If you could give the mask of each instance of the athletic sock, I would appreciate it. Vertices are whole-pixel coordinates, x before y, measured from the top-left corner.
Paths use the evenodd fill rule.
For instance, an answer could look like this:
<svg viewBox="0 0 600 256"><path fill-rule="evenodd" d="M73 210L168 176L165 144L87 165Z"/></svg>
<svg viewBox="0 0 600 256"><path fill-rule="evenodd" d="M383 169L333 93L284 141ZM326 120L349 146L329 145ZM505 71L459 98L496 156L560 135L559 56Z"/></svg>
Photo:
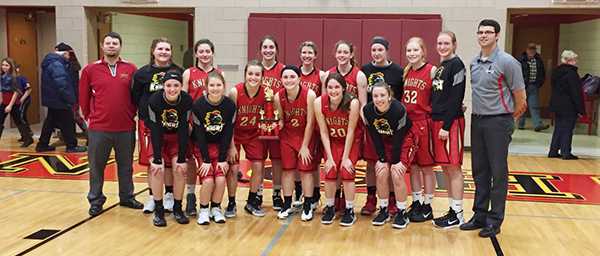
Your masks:
<svg viewBox="0 0 600 256"><path fill-rule="evenodd" d="M230 202L235 202L235 196L230 196L228 197L229 201Z"/></svg>
<svg viewBox="0 0 600 256"><path fill-rule="evenodd" d="M380 206L383 208L383 207L387 207L389 206L389 202L388 200L390 199L386 198L384 199L379 199Z"/></svg>
<svg viewBox="0 0 600 256"><path fill-rule="evenodd" d="M368 185L367 190L368 195L375 195L376 193L376 186L369 186Z"/></svg>
<svg viewBox="0 0 600 256"><path fill-rule="evenodd" d="M262 197L263 193L263 184L261 184L260 183L259 188L256 194L254 194Z"/></svg>
<svg viewBox="0 0 600 256"><path fill-rule="evenodd" d="M163 201L162 199L160 200L154 200L155 204L155 208L158 208L163 207Z"/></svg>
<svg viewBox="0 0 600 256"><path fill-rule="evenodd" d="M176 212L181 212L182 210L182 200L176 200L175 198L174 202L173 211Z"/></svg>
<svg viewBox="0 0 600 256"><path fill-rule="evenodd" d="M428 204L431 205L434 197L434 194L425 194L424 197L424 204Z"/></svg>
<svg viewBox="0 0 600 256"><path fill-rule="evenodd" d="M322 198L321 197L320 192L320 187L314 187L313 194L313 198L318 199Z"/></svg>
<svg viewBox="0 0 600 256"><path fill-rule="evenodd" d="M406 209L407 203L406 201L402 202L398 201L396 201L396 204L398 211L401 211Z"/></svg>
<svg viewBox="0 0 600 256"><path fill-rule="evenodd" d="M209 205L208 204L204 205L201 204L200 207L202 209L208 209Z"/></svg>
<svg viewBox="0 0 600 256"><path fill-rule="evenodd" d="M173 186L165 186L165 194L168 193L173 193Z"/></svg>
<svg viewBox="0 0 600 256"><path fill-rule="evenodd" d="M249 193L248 197L247 202L249 205L253 205L254 202L257 197L257 193L249 192Z"/></svg>
<svg viewBox="0 0 600 256"><path fill-rule="evenodd" d="M149 195L152 196L153 196L152 190L153 189L149 188Z"/></svg>
<svg viewBox="0 0 600 256"><path fill-rule="evenodd" d="M418 201L420 204L422 197L422 191L413 192L415 191L411 192L412 196L412 200L413 202Z"/></svg>
<svg viewBox="0 0 600 256"><path fill-rule="evenodd" d="M302 186L301 181L296 181L294 182L295 186L295 191L297 194L301 194L302 192Z"/></svg>
<svg viewBox="0 0 600 256"><path fill-rule="evenodd" d="M188 184L186 185L187 191L187 193L190 194L195 194L195 189L196 185L194 184Z"/></svg>
<svg viewBox="0 0 600 256"><path fill-rule="evenodd" d="M326 206L328 207L332 207L334 206L335 198L326 198Z"/></svg>
<svg viewBox="0 0 600 256"><path fill-rule="evenodd" d="M456 200L452 199L452 204L450 206L456 213L461 212L463 209L463 200Z"/></svg>
<svg viewBox="0 0 600 256"><path fill-rule="evenodd" d="M345 199L346 209L353 209L354 207L354 200L346 200Z"/></svg>
<svg viewBox="0 0 600 256"><path fill-rule="evenodd" d="M219 208L220 210L221 206L220 208L220 203L216 203L211 201L211 209L214 208Z"/></svg>

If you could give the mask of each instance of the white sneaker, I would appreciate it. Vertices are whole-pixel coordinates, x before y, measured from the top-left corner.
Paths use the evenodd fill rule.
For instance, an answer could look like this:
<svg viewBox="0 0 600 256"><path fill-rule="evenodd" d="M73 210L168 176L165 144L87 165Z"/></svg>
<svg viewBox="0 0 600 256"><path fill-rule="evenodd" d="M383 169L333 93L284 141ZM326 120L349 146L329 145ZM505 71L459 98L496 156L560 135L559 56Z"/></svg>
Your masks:
<svg viewBox="0 0 600 256"><path fill-rule="evenodd" d="M148 201L145 205L143 209L143 213L151 213L155 211L155 204L154 199L152 195L150 195Z"/></svg>
<svg viewBox="0 0 600 256"><path fill-rule="evenodd" d="M291 207L288 208L284 209L282 209L277 215L277 217L280 219L287 219L291 213L292 211Z"/></svg>
<svg viewBox="0 0 600 256"><path fill-rule="evenodd" d="M163 198L165 211L169 212L173 212L174 202L174 197L173 193L169 192L165 194Z"/></svg>
<svg viewBox="0 0 600 256"><path fill-rule="evenodd" d="M308 212L304 210L302 210L301 220L304 221L309 221L313 219L313 211L312 209L308 211Z"/></svg>
<svg viewBox="0 0 600 256"><path fill-rule="evenodd" d="M197 223L200 225L208 225L210 220L210 212L208 208L201 208L198 214L198 218Z"/></svg>
<svg viewBox="0 0 600 256"><path fill-rule="evenodd" d="M217 223L225 223L226 221L226 220L223 214L221 209L217 207L213 207L210 212L210 217Z"/></svg>
<svg viewBox="0 0 600 256"><path fill-rule="evenodd" d="M294 198L294 202L293 200L292 205L294 207L298 207L302 205L303 204L302 200L303 196L303 193L299 194L301 195L296 194Z"/></svg>

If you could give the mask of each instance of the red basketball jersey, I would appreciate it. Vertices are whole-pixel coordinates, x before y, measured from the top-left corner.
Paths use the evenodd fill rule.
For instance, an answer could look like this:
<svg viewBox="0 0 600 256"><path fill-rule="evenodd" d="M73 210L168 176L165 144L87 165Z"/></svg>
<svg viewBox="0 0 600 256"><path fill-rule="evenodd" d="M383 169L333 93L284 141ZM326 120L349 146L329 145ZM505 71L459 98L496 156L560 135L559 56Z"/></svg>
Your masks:
<svg viewBox="0 0 600 256"><path fill-rule="evenodd" d="M187 69L190 71L189 82L189 86L188 93L193 97L194 101L198 99L202 96L206 94L206 87L205 80L208 74L213 71L218 72L222 74L220 70L214 68L208 72L201 69L197 67L191 67Z"/></svg>
<svg viewBox="0 0 600 256"><path fill-rule="evenodd" d="M300 91L298 97L294 101L290 103L287 98L287 92L284 88L279 94L279 98L283 112L284 123L284 127L282 131L282 135L284 132L289 135L293 134L302 136L300 138L304 135L304 130L307 124L307 100L309 88L300 85Z"/></svg>
<svg viewBox="0 0 600 256"><path fill-rule="evenodd" d="M404 81L404 96L402 102L406 109L408 117L413 120L420 120L424 119L431 114L431 108L430 101L432 88L431 71L433 65L426 63L424 66L416 70L410 69Z"/></svg>
<svg viewBox="0 0 600 256"><path fill-rule="evenodd" d="M321 95L321 110L325 118L330 138L331 141L339 144L344 145L346 137L348 131L349 119L350 112L348 111L342 113L340 106L335 110L330 110L329 103L330 103L329 99L328 94ZM360 134L362 140L362 133L360 129L360 125L364 123L359 116L359 118L355 132L355 139L357 134Z"/></svg>
<svg viewBox="0 0 600 256"><path fill-rule="evenodd" d="M265 68L264 72L263 81L263 85L267 86L272 88L274 94L278 92L282 89L283 89L281 81L281 72L285 65L279 62L275 62L277 63L270 69Z"/></svg>
<svg viewBox="0 0 600 256"><path fill-rule="evenodd" d="M258 129L260 118L260 111L263 107L265 99L264 86L260 84L260 88L258 92L255 96L251 98L252 95L248 95L243 82L235 85L237 92L237 113L234 128L236 132L240 130L250 130L254 131Z"/></svg>
<svg viewBox="0 0 600 256"><path fill-rule="evenodd" d="M346 90L353 93L358 96L357 77L357 76L360 71L360 69L356 67L352 66L350 71L346 74L342 74L343 75L345 80L347 84L347 86ZM339 73L341 74L338 69L337 65L329 70L329 74L334 73Z"/></svg>
<svg viewBox="0 0 600 256"><path fill-rule="evenodd" d="M300 85L308 88L314 91L317 97L321 95L321 83L320 74L321 70L317 68L313 68L313 69L309 74L305 75L305 74L301 72L300 79Z"/></svg>

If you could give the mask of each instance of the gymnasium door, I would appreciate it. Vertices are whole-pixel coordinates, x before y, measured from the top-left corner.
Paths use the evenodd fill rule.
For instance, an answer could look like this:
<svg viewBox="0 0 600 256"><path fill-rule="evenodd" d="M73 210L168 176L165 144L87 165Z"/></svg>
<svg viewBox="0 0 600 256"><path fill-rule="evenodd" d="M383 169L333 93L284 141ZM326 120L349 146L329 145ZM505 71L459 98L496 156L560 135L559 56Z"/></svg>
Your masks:
<svg viewBox="0 0 600 256"><path fill-rule="evenodd" d="M38 81L38 75L37 36L35 18L35 14L27 13L23 12L7 11L8 42L8 54L20 64L20 74L26 77L32 88L31 96L31 104L28 111L28 121L32 124L41 122L39 113L40 105L40 89Z"/></svg>
<svg viewBox="0 0 600 256"><path fill-rule="evenodd" d="M542 118L549 118L549 101L551 94L551 82L550 80L552 71L557 65L558 58L557 56L559 39L558 38L559 30L558 26L554 25L528 26L521 26L515 25L514 28L513 38L512 55L518 58L525 50L528 43L534 43L541 47L539 53L544 61L546 73L546 79L544 85L540 88L538 102L540 113Z"/></svg>

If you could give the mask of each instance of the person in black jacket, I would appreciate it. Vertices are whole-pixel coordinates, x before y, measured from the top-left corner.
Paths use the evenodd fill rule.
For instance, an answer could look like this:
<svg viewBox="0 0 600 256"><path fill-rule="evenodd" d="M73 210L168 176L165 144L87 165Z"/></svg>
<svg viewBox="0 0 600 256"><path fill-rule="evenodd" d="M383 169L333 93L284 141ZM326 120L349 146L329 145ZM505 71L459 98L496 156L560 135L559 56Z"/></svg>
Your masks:
<svg viewBox="0 0 600 256"><path fill-rule="evenodd" d="M64 43L61 43L55 47L55 52L49 53L44 59L41 64L42 71L41 80L41 94L42 105L48 107L48 112L43 124L40 138L35 150L39 152L48 151L52 151L56 149L48 144L55 126L60 129L65 141L67 153L81 152L85 152L88 148L77 145L77 140L75 136L75 121L71 109L77 102L77 97L74 92L68 72L67 67L68 60L71 47Z"/></svg>
<svg viewBox="0 0 600 256"><path fill-rule="evenodd" d="M571 148L573 132L578 118L585 115L584 95L581 81L577 71L578 55L569 49L562 52L562 60L563 64L560 65L553 71L551 79L552 83L552 94L550 100L550 111L554 113L555 117L555 127L548 157L555 158L561 157L566 160L577 159L579 158L571 154Z"/></svg>
<svg viewBox="0 0 600 256"><path fill-rule="evenodd" d="M543 124L538 106L539 88L545 83L545 70L542 58L536 51L536 43L528 43L526 51L517 59L521 64L523 76L526 87L527 102L530 110L533 125L536 133L549 128L549 124ZM521 116L518 120L518 129L523 130L525 125L525 117Z"/></svg>

